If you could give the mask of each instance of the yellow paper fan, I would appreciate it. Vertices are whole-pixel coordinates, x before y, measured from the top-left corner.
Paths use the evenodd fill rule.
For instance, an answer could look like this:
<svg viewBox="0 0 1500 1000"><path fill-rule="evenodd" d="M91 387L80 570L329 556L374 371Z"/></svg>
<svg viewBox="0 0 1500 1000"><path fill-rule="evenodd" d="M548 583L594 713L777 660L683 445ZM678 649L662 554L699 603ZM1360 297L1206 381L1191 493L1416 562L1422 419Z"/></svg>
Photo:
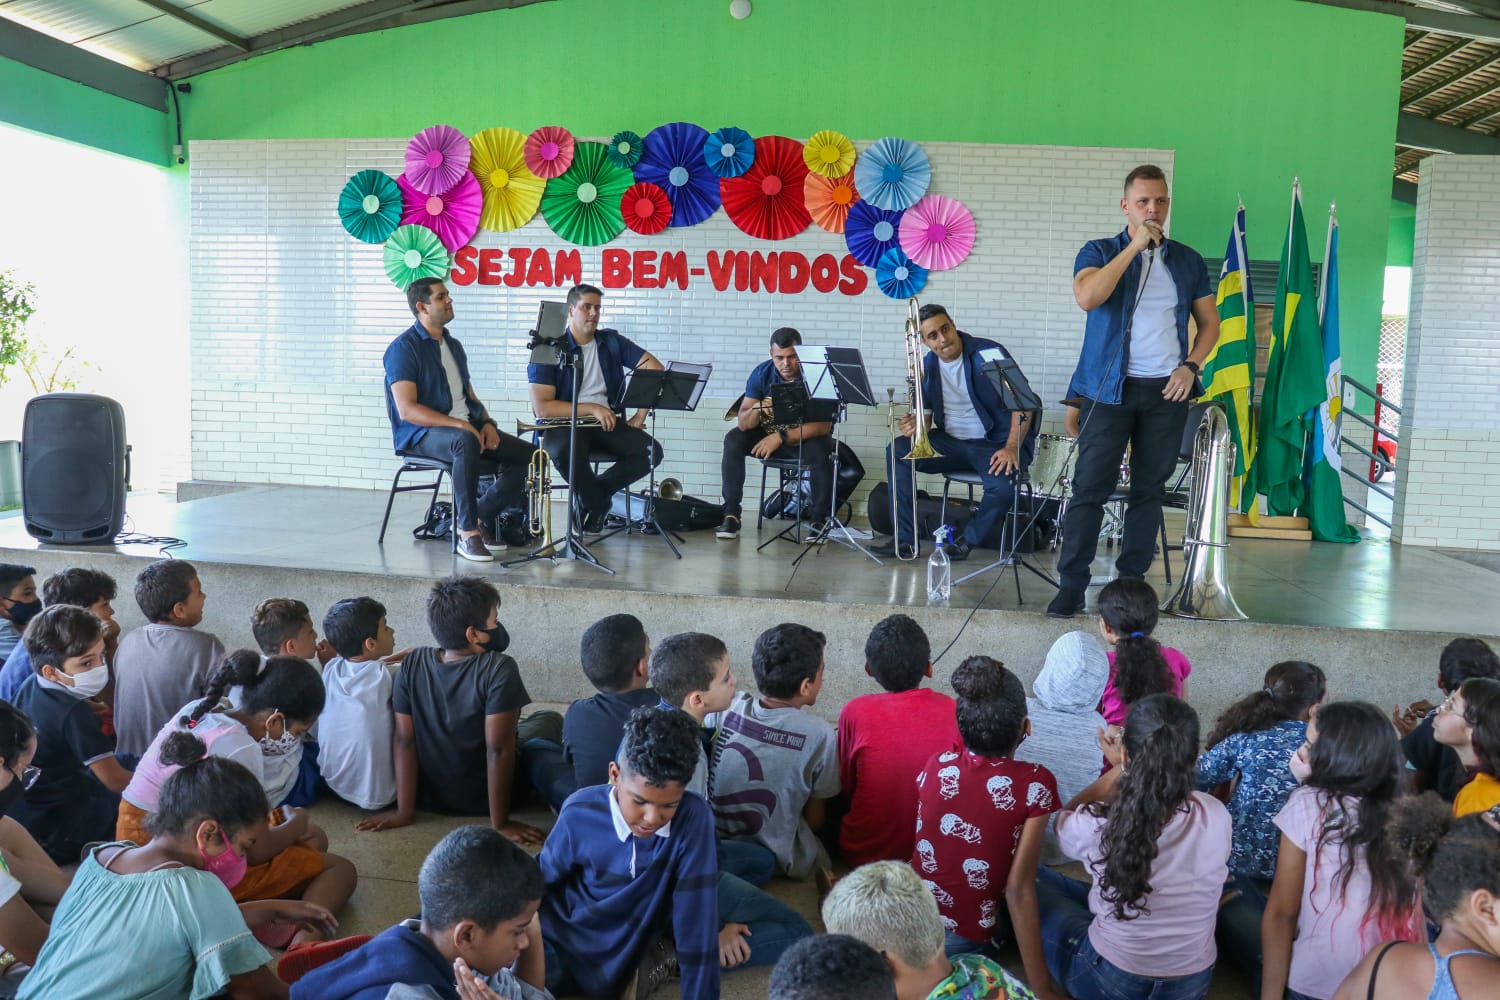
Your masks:
<svg viewBox="0 0 1500 1000"><path fill-rule="evenodd" d="M470 169L479 181L483 194L483 206L479 224L484 229L495 232L509 231L525 225L536 215L546 183L526 166L523 153L526 136L511 128L490 128L477 133L470 139L471 151Z"/></svg>
<svg viewBox="0 0 1500 1000"><path fill-rule="evenodd" d="M810 170L828 178L841 177L851 170L856 158L856 151L850 140L841 133L829 129L815 133L804 146L802 157Z"/></svg>

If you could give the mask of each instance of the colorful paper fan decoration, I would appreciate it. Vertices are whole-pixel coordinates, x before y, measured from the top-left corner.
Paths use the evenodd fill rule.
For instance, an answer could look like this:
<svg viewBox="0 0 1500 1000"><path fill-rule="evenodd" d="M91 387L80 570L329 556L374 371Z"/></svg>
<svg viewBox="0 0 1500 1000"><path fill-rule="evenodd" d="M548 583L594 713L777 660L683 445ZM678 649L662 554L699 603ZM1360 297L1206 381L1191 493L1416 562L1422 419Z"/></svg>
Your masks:
<svg viewBox="0 0 1500 1000"><path fill-rule="evenodd" d="M939 195L926 195L904 213L899 228L899 239L902 249L913 262L930 270L945 270L958 266L969 254L975 242L975 223L971 212L957 200Z"/></svg>
<svg viewBox="0 0 1500 1000"><path fill-rule="evenodd" d="M829 178L837 178L848 174L855 164L856 152L852 142L840 132L824 130L814 134L803 147L803 157L810 171Z"/></svg>
<svg viewBox="0 0 1500 1000"><path fill-rule="evenodd" d="M526 166L524 158L525 136L517 130L508 128L490 128L475 134L471 140L471 171L480 184L483 200L479 226L489 231L503 232L515 229L527 223L536 213L546 183Z"/></svg>
<svg viewBox="0 0 1500 1000"><path fill-rule="evenodd" d="M608 151L610 162L619 167L631 170L641 158L643 151L643 139L633 131L623 130L614 135L610 141Z"/></svg>
<svg viewBox="0 0 1500 1000"><path fill-rule="evenodd" d="M883 253L893 247L899 247L899 227L903 213L899 211L889 211L875 206L862 198L849 209L845 229L846 244L850 253L864 266L874 267Z"/></svg>
<svg viewBox="0 0 1500 1000"><path fill-rule="evenodd" d="M546 126L534 130L526 139L524 149L525 164L537 176L546 179L558 178L570 168L575 154L575 139L568 130L558 126Z"/></svg>
<svg viewBox="0 0 1500 1000"><path fill-rule="evenodd" d="M446 278L452 259L438 236L432 231L421 225L405 225L396 229L385 243L384 260L386 273L398 287L404 289L414 281L423 277Z"/></svg>
<svg viewBox="0 0 1500 1000"><path fill-rule="evenodd" d="M764 136L755 140L754 162L743 175L723 179L720 183L722 201L730 220L742 231L754 237L770 240L786 239L804 230L812 221L805 205L803 191L808 171L801 155L801 145L794 140L780 136Z"/></svg>
<svg viewBox="0 0 1500 1000"><path fill-rule="evenodd" d="M428 195L417 191L404 176L399 181L403 198L402 225L414 224L424 226L434 232L451 253L466 245L477 230L483 202L483 196L478 182L471 173L466 172L458 183L442 194Z"/></svg>
<svg viewBox="0 0 1500 1000"><path fill-rule="evenodd" d="M704 159L720 178L736 177L745 173L751 166L755 158L755 142L746 130L735 127L722 128L708 136L703 147Z"/></svg>
<svg viewBox="0 0 1500 1000"><path fill-rule="evenodd" d="M861 199L854 185L852 174L846 173L841 176L832 178L813 172L808 172L804 186L804 203L814 223L828 232L840 234L845 233L847 217L852 206Z"/></svg>
<svg viewBox="0 0 1500 1000"><path fill-rule="evenodd" d="M640 182L629 187L621 197L620 206L625 225L634 232L646 235L654 235L667 228L671 218L672 206L664 191L655 184Z"/></svg>
<svg viewBox="0 0 1500 1000"><path fill-rule="evenodd" d="M704 159L704 145L708 138L707 130L691 123L677 122L656 127L644 137L644 154L634 169L637 180L655 184L665 192L672 204L671 226L675 228L695 225L709 218L720 205L719 178Z"/></svg>
<svg viewBox="0 0 1500 1000"><path fill-rule="evenodd" d="M924 195L930 182L931 170L928 158L920 146L910 141L894 137L885 137L872 144L859 158L854 168L856 184L864 199L881 208L893 210L908 208Z"/></svg>
<svg viewBox="0 0 1500 1000"><path fill-rule="evenodd" d="M402 206L402 193L396 182L383 172L368 168L356 174L348 181L339 196L338 209L343 227L353 237L366 243L383 243L399 225Z"/></svg>
<svg viewBox="0 0 1500 1000"><path fill-rule="evenodd" d="M910 260L899 247L892 247L883 253L875 267L877 283L883 293L894 299L909 299L924 287L928 276L928 271Z"/></svg>
<svg viewBox="0 0 1500 1000"><path fill-rule="evenodd" d="M458 129L448 125L433 125L417 133L406 147L404 176L416 190L424 194L438 194L455 186L468 169L471 153L469 141Z"/></svg>
<svg viewBox="0 0 1500 1000"><path fill-rule="evenodd" d="M603 244L618 235L625 228L621 210L622 195L632 184L632 173L609 162L606 145L596 142L581 142L576 145L570 167L565 173L549 181L540 206L548 224L556 234L573 243L588 246Z"/></svg>

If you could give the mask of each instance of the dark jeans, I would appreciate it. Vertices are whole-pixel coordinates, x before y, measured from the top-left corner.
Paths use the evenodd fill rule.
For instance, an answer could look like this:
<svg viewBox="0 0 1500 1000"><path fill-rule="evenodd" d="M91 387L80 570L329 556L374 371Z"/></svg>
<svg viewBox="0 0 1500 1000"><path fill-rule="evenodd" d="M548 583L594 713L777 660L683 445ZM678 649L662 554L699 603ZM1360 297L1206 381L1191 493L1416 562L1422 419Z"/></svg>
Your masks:
<svg viewBox="0 0 1500 1000"><path fill-rule="evenodd" d="M755 887L762 887L776 875L777 861L773 852L757 842L721 839L716 841L716 852L719 870L723 873L731 874Z"/></svg>
<svg viewBox="0 0 1500 1000"><path fill-rule="evenodd" d="M724 435L721 469L722 492L726 515L740 515L746 471L745 461L754 446L769 434L760 427L745 431L735 427ZM832 438L827 434L803 440L800 444L800 462L807 470L811 486L810 511L804 513L804 519L821 519L830 513L833 483ZM799 459L799 444L786 444L772 454L774 459L795 461Z"/></svg>
<svg viewBox="0 0 1500 1000"><path fill-rule="evenodd" d="M449 427L427 428L423 437L404 451L408 454L450 462L456 524L460 531L473 531L483 522L491 522L501 511L523 508L525 483L535 445L501 432L498 447L482 452L477 437L469 432ZM479 476L498 465L499 469L493 484L482 497L478 496Z"/></svg>
<svg viewBox="0 0 1500 1000"><path fill-rule="evenodd" d="M114 840L120 797L89 777L86 785L80 781L75 792L68 793L66 798L35 803L22 796L10 807L9 815L27 829L50 858L59 865L77 864L82 848L90 842Z"/></svg>
<svg viewBox="0 0 1500 1000"><path fill-rule="evenodd" d="M1047 966L1053 977L1074 1000L1199 1000L1206 996L1212 978L1213 966L1192 975L1170 978L1158 978L1133 974L1115 966L1094 950L1087 933L1093 918L1088 906L1089 885L1043 867L1038 874L1038 901L1041 920L1041 933Z"/></svg>
<svg viewBox="0 0 1500 1000"><path fill-rule="evenodd" d="M1225 899L1221 903L1217 917L1216 934L1220 956L1231 964L1245 980L1255 995L1260 993L1263 960L1261 926L1267 900L1269 884L1234 874L1226 885Z"/></svg>
<svg viewBox="0 0 1500 1000"><path fill-rule="evenodd" d="M936 429L929 431L929 441L940 458L918 460L915 464L918 471L929 473L952 472L974 472L980 475L985 490L979 508L964 530L963 537L971 545L978 545L1001 522L1014 504L1016 475L993 475L989 471L991 457L1003 445L983 440L962 440ZM897 536L903 546L913 542L914 528L910 521L912 508L913 482L912 462L904 460L912 445L908 437L899 437L887 449L887 475L895 491ZM895 474L890 469L893 449L895 453Z"/></svg>
<svg viewBox="0 0 1500 1000"><path fill-rule="evenodd" d="M533 788L554 813L558 813L569 796L578 789L573 767L567 759L560 739L536 735L520 743L521 759L524 764L527 779Z"/></svg>
<svg viewBox="0 0 1500 1000"><path fill-rule="evenodd" d="M1082 400L1080 419L1085 421L1077 450L1072 493L1063 525L1063 539L1057 567L1062 588L1082 591L1088 587L1106 500L1117 487L1127 444L1130 448L1130 480L1121 546L1116 565L1120 576L1143 576L1152 565L1166 484L1176 466L1189 406L1187 402L1169 402L1160 395L1168 379L1126 379L1119 405Z"/></svg>
<svg viewBox="0 0 1500 1000"><path fill-rule="evenodd" d="M721 872L717 886L719 927L732 923L746 924L751 932L748 941L751 954L744 967L774 965L784 952L797 941L812 935L812 930L807 921L785 904L734 875Z"/></svg>
<svg viewBox="0 0 1500 1000"><path fill-rule="evenodd" d="M577 491L581 506L589 512L608 512L613 495L649 473L662 459L662 446L643 430L629 426L624 420L618 420L613 431L606 432L600 428L576 428L578 452L575 473L576 482L569 484ZM559 475L566 479L569 472L569 427L548 430L543 437L543 445ZM594 456L612 458L614 463L601 474L596 476L588 460Z"/></svg>

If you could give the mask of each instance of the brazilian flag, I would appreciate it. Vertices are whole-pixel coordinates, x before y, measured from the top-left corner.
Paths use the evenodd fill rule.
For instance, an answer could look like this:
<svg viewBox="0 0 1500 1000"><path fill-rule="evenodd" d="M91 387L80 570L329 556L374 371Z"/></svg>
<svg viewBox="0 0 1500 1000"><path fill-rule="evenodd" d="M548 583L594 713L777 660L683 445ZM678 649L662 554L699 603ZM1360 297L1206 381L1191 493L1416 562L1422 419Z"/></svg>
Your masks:
<svg viewBox="0 0 1500 1000"><path fill-rule="evenodd" d="M1254 381L1255 351L1253 297L1246 250L1245 209L1240 205L1235 217L1217 287L1217 309L1220 321L1220 331L1217 343L1204 362L1201 375L1205 400L1219 400L1224 403L1235 452L1235 463L1231 473L1230 501L1233 506L1248 510L1254 504L1254 490L1244 490L1246 475L1255 455L1255 428L1251 418L1250 401Z"/></svg>

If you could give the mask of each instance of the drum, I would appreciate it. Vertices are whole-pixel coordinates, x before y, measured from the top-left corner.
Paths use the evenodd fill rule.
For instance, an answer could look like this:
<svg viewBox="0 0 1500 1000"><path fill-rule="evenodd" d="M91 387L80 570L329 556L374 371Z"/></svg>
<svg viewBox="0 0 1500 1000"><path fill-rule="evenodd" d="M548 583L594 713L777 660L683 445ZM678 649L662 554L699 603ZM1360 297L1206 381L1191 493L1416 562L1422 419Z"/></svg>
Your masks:
<svg viewBox="0 0 1500 1000"><path fill-rule="evenodd" d="M1076 441L1063 435L1040 433L1037 439L1034 457L1030 466L1029 477L1036 495L1048 497L1063 497L1070 489L1076 454Z"/></svg>

